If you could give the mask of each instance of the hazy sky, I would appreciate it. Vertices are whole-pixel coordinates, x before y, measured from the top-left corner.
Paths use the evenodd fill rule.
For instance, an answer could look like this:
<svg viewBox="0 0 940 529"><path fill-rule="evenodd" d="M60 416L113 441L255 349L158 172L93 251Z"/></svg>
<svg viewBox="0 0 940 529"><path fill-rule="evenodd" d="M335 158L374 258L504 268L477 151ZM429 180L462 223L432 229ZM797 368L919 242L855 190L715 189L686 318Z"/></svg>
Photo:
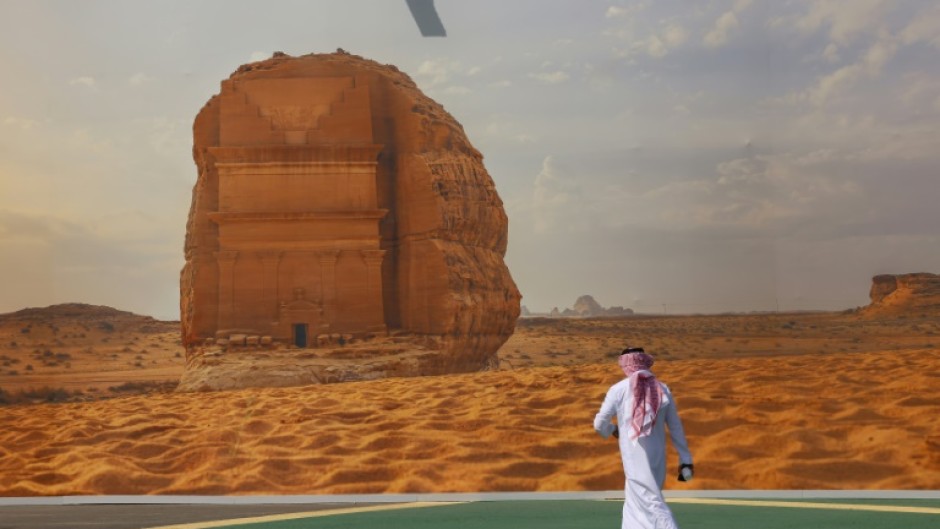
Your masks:
<svg viewBox="0 0 940 529"><path fill-rule="evenodd" d="M457 118L482 153L511 220L508 264L530 310L571 306L578 295L591 294L603 305L622 305L646 312L715 312L728 310L839 309L866 304L870 277L878 273L940 272L940 3L933 0L735 1L436 0L448 38L421 38L404 0L134 2L0 0L0 312L71 301L106 305L176 320L184 231L197 171L191 159L191 124L197 112L237 66L282 51L293 55L342 49L401 68Z"/></svg>

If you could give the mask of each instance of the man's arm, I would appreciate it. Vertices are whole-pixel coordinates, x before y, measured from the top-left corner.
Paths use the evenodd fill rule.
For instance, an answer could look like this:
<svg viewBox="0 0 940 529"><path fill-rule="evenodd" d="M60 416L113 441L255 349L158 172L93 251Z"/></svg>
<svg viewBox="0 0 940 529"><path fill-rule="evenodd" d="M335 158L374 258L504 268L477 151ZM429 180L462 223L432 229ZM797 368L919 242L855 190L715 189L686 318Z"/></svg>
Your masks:
<svg viewBox="0 0 940 529"><path fill-rule="evenodd" d="M692 464L693 462L691 453L688 446L682 423L677 410L676 401L669 392L670 405L666 406L666 421L669 431L672 443L678 453L680 464Z"/></svg>
<svg viewBox="0 0 940 529"><path fill-rule="evenodd" d="M599 411L595 417L594 422L594 428L600 436L606 439L613 433L616 427L612 422L613 417L615 417L617 412L617 404L618 400L615 394L620 392L615 391L616 386L613 386L607 393Z"/></svg>

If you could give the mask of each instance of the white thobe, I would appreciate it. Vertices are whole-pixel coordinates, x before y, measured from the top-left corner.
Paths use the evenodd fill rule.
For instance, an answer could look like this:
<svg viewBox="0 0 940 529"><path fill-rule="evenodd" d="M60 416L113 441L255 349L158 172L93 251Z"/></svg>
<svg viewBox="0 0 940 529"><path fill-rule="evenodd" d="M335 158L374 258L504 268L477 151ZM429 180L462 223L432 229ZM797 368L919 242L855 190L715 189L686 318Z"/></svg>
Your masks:
<svg viewBox="0 0 940 529"><path fill-rule="evenodd" d="M656 421L649 435L631 440L631 414L633 395L630 379L626 378L610 388L594 421L594 428L604 438L610 437L614 429L612 418L616 416L620 431L619 443L626 479L622 529L677 529L676 524L669 508L666 504L661 491L665 480L666 464L665 425L669 426L670 437L682 464L692 464L692 459L674 400L668 387L660 382L663 389L663 395Z"/></svg>

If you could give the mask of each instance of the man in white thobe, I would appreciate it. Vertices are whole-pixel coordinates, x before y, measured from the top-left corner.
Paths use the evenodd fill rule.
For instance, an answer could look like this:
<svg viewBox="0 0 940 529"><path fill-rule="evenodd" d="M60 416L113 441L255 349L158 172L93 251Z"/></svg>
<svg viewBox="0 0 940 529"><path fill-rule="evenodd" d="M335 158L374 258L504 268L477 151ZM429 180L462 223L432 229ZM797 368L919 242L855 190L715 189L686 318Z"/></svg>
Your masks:
<svg viewBox="0 0 940 529"><path fill-rule="evenodd" d="M691 455L673 397L668 387L657 380L650 370L654 359L640 348L627 348L621 354L618 362L627 377L610 388L594 421L594 428L604 438L614 435L618 437L626 479L622 529L678 529L674 518L662 495L666 471L665 425L668 425L672 442L679 455L679 479L683 481L691 478L693 468ZM611 422L616 415L617 425Z"/></svg>

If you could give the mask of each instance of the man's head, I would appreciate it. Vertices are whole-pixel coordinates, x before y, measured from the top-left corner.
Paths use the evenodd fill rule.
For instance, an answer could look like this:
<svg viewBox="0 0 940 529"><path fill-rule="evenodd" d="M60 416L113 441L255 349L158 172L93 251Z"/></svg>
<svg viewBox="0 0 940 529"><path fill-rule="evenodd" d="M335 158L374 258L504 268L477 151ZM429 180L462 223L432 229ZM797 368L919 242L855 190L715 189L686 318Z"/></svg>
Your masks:
<svg viewBox="0 0 940 529"><path fill-rule="evenodd" d="M650 370L653 365L654 361L653 357L645 353L643 347L627 347L621 353L618 360L618 363L624 372L626 376L630 376L637 371L642 370Z"/></svg>

